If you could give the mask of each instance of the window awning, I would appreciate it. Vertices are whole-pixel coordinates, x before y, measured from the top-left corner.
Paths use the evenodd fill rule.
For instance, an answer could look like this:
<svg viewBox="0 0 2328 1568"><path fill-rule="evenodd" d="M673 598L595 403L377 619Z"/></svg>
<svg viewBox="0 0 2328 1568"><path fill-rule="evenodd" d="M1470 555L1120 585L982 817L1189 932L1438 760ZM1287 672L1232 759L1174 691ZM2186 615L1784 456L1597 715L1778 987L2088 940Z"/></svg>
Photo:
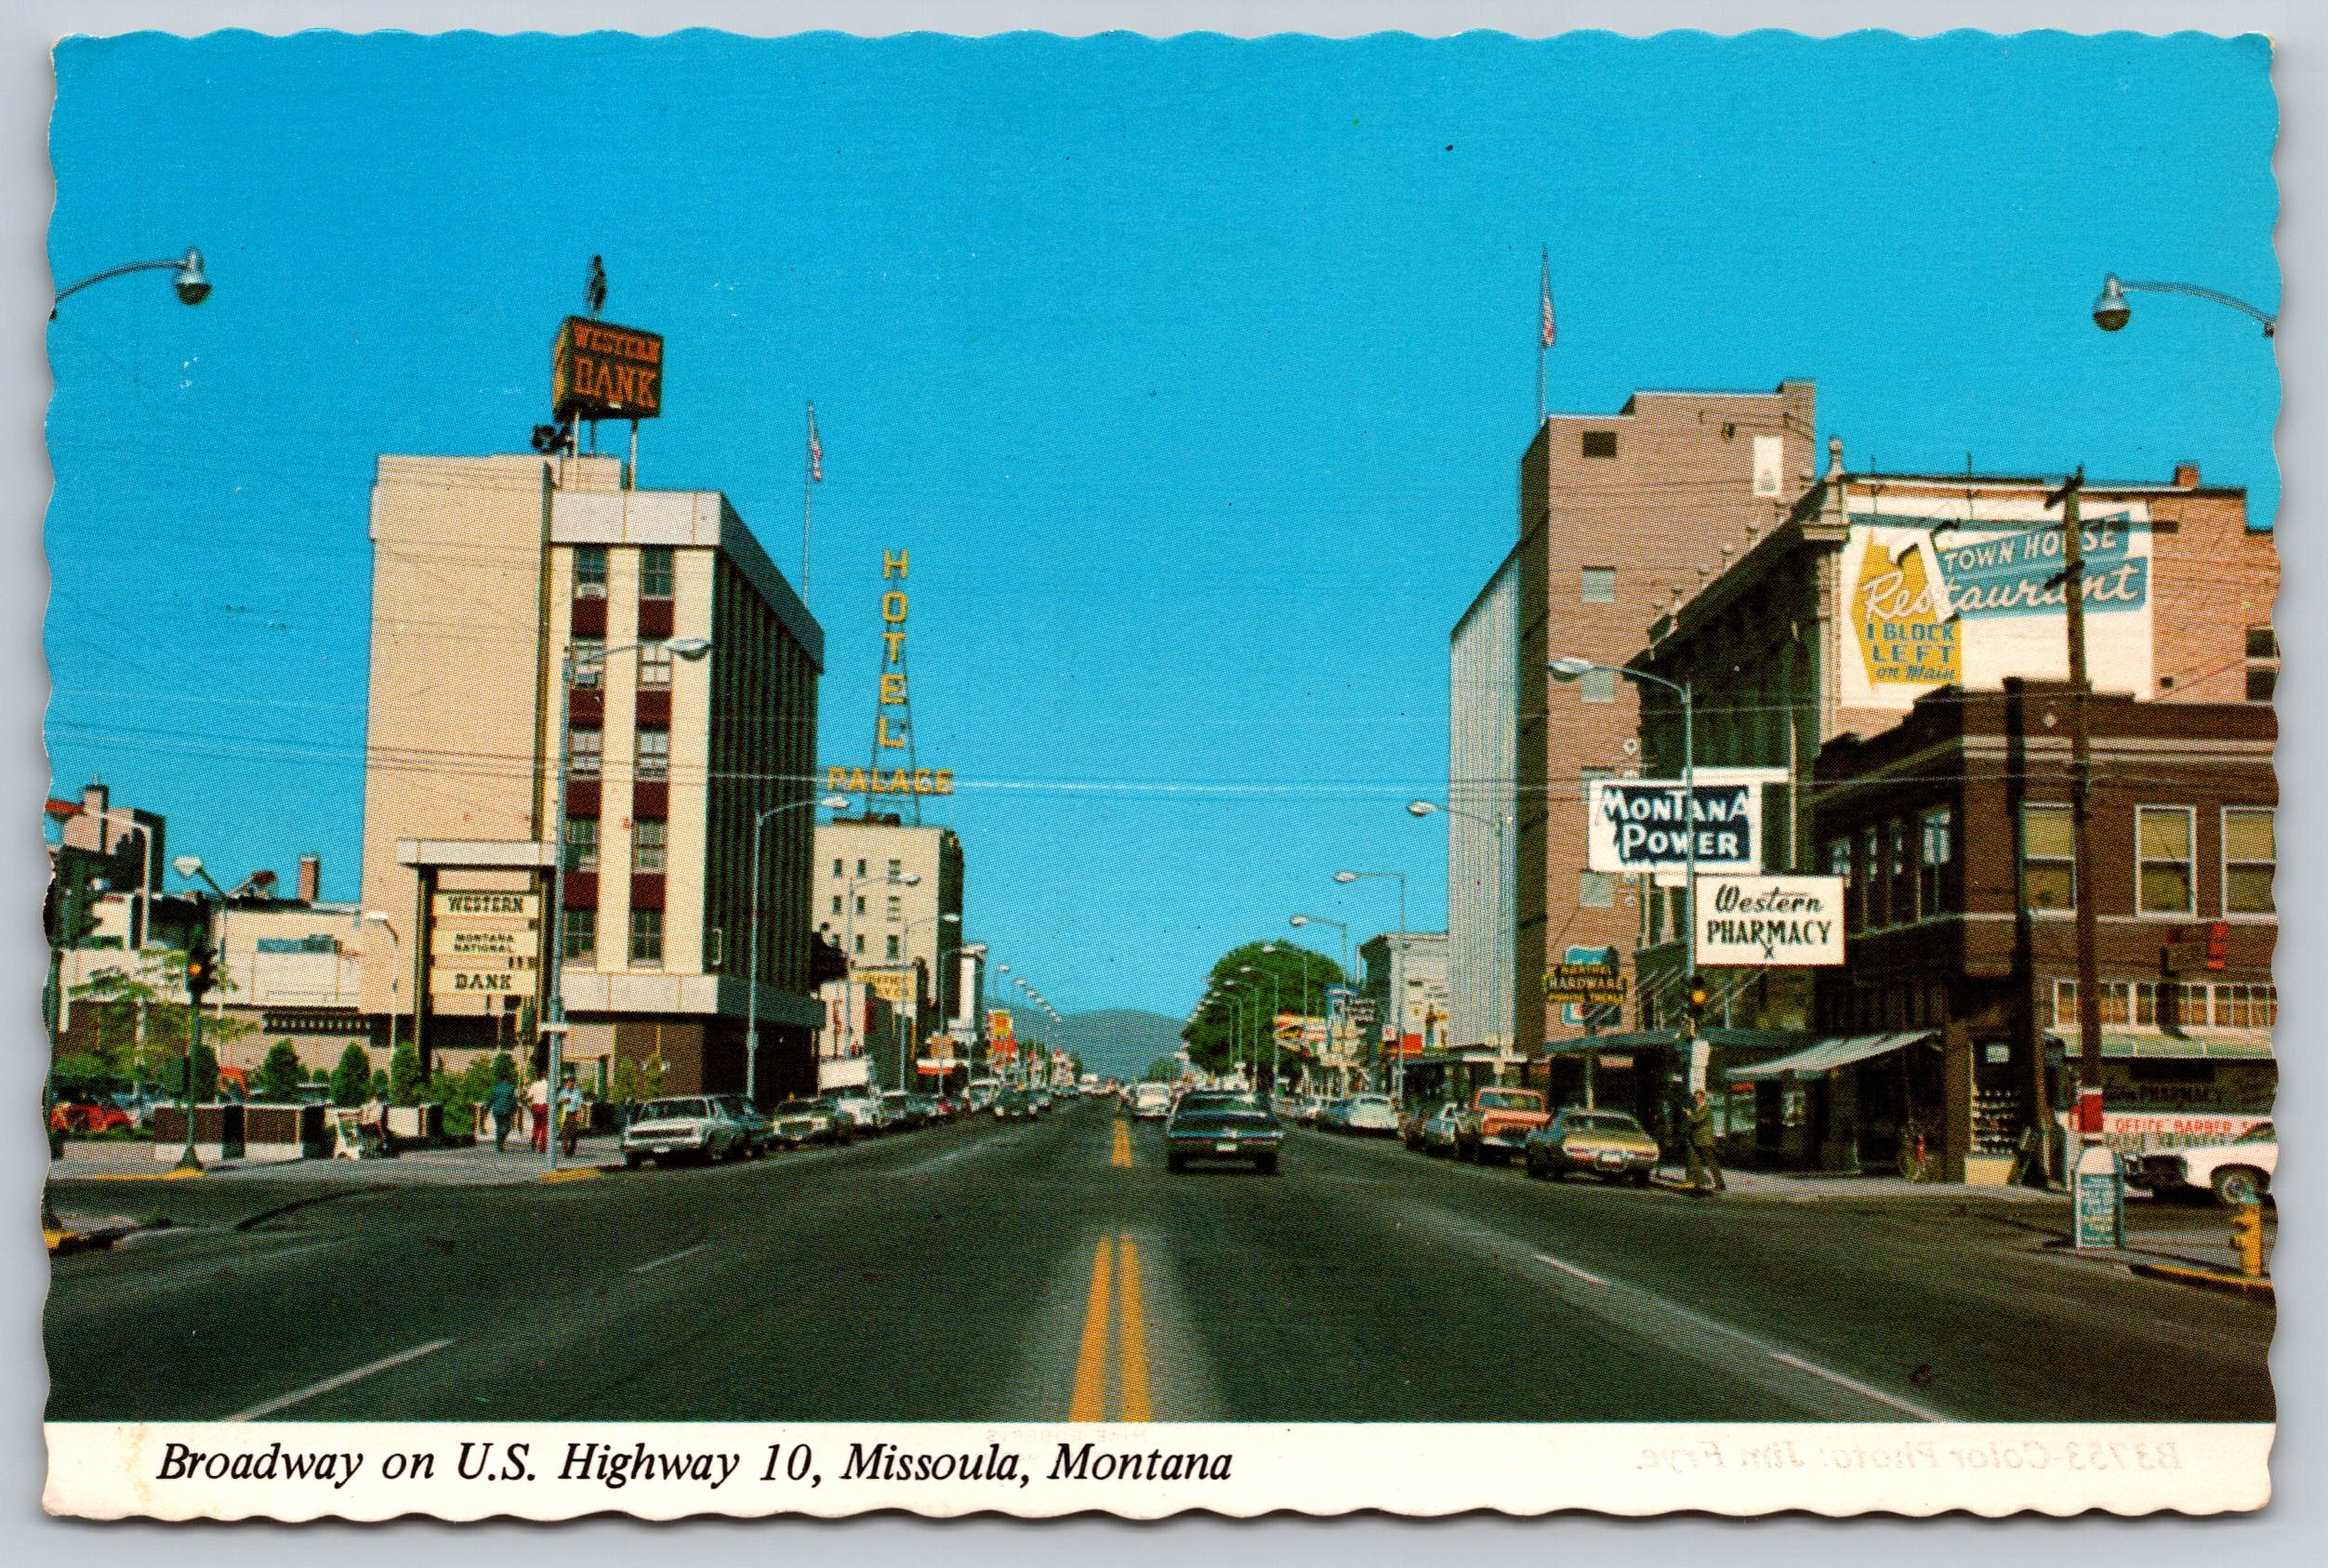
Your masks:
<svg viewBox="0 0 2328 1568"><path fill-rule="evenodd" d="M2102 1035L2103 1055L2109 1059L2149 1059L2268 1061L2274 1059L2271 1031L2216 1031L2189 1034L2168 1034L2160 1031L2106 1027ZM2074 1059L2078 1050L2076 1036L2049 1035L2053 1053Z"/></svg>
<svg viewBox="0 0 2328 1568"><path fill-rule="evenodd" d="M1937 1039L1938 1032L1929 1030L1828 1038L1791 1055L1728 1070L1725 1076L1733 1083L1794 1075L1812 1075Z"/></svg>

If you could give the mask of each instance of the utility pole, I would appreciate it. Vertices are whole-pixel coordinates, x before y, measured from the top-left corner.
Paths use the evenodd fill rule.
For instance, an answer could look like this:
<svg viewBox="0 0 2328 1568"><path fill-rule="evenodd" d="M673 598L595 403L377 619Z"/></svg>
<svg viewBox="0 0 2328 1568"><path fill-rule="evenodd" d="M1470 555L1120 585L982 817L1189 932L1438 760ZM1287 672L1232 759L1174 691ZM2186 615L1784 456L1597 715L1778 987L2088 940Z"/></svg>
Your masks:
<svg viewBox="0 0 2328 1568"><path fill-rule="evenodd" d="M2103 1129L2102 1049L2097 954L2097 930L2090 817L2091 746L2088 668L2083 581L2084 564L2080 501L2083 467L2047 498L2063 508L2064 564L2058 578L2065 587L2070 685L2073 854L2075 862L2074 938L2079 1025L2079 1087L2077 1129L2086 1143L2098 1141Z"/></svg>

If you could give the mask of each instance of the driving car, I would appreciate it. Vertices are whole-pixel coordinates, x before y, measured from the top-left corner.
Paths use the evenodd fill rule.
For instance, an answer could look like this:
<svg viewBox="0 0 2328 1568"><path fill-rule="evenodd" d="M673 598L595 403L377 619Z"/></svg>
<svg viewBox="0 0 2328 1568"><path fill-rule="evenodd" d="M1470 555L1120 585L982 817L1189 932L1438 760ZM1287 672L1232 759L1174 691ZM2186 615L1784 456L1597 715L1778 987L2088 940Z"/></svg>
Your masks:
<svg viewBox="0 0 2328 1568"><path fill-rule="evenodd" d="M626 1165L634 1170L650 1158L659 1165L674 1159L716 1160L737 1157L744 1150L747 1132L712 1097L697 1096L654 1100L639 1105L622 1135L620 1146Z"/></svg>
<svg viewBox="0 0 2328 1568"><path fill-rule="evenodd" d="M771 1116L770 1141L793 1149L814 1141L838 1146L851 1141L847 1124L837 1109L827 1102L799 1098L779 1102Z"/></svg>
<svg viewBox="0 0 2328 1568"><path fill-rule="evenodd" d="M1039 1113L1033 1098L1026 1090L1012 1088L1003 1091L995 1098L991 1107L992 1113L999 1121L1024 1120L1037 1120Z"/></svg>
<svg viewBox="0 0 2328 1568"><path fill-rule="evenodd" d="M2262 1202L2268 1196L2276 1166L2276 1134L2271 1121L2255 1124L2229 1143L2190 1147L2151 1153L2132 1164L2127 1183L2151 1192L2155 1197L2168 1198L2211 1192L2218 1203L2235 1207Z"/></svg>
<svg viewBox="0 0 2328 1568"><path fill-rule="evenodd" d="M1134 1119L1157 1119L1169 1116L1172 1108L1173 1095L1171 1086L1161 1082L1144 1081L1132 1087L1128 1097L1130 1110Z"/></svg>
<svg viewBox="0 0 2328 1568"><path fill-rule="evenodd" d="M1609 1182L1629 1181L1637 1186L1647 1187L1660 1157L1657 1142L1633 1115L1620 1111L1566 1107L1546 1125L1530 1132L1522 1144L1522 1157L1527 1174L1537 1179L1561 1179L1573 1172L1598 1176Z"/></svg>
<svg viewBox="0 0 2328 1568"><path fill-rule="evenodd" d="M1352 1097L1343 1103L1339 1127L1340 1130L1361 1136L1396 1136L1400 1130L1395 1102L1389 1095L1369 1093Z"/></svg>
<svg viewBox="0 0 2328 1568"><path fill-rule="evenodd" d="M1419 1123L1415 1146L1427 1155L1452 1155L1456 1152L1458 1128L1463 1108L1455 1102L1448 1100Z"/></svg>
<svg viewBox="0 0 2328 1568"><path fill-rule="evenodd" d="M755 1158L764 1156L770 1140L771 1120L742 1095L713 1096L721 1107L737 1125L743 1135L742 1151L746 1156Z"/></svg>
<svg viewBox="0 0 2328 1568"><path fill-rule="evenodd" d="M1260 1095L1224 1091L1197 1091L1185 1096L1166 1125L1167 1169L1176 1173L1201 1160L1249 1164L1260 1175L1276 1173L1284 1132L1281 1126Z"/></svg>

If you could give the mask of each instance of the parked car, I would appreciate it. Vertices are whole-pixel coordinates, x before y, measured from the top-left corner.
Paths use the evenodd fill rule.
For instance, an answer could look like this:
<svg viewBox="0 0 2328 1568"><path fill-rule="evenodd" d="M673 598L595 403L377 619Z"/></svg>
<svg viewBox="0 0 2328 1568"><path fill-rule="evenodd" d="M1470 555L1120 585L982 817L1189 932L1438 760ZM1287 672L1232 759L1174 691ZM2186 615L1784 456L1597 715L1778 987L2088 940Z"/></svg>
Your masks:
<svg viewBox="0 0 2328 1568"><path fill-rule="evenodd" d="M1174 1098L1171 1087L1164 1083L1149 1081L1134 1085L1128 1093L1129 1109L1135 1119L1158 1119L1168 1117L1171 1111Z"/></svg>
<svg viewBox="0 0 2328 1568"><path fill-rule="evenodd" d="M1489 1087L1475 1091L1471 1104L1457 1118L1455 1153L1458 1158L1477 1163L1503 1163L1521 1151L1528 1135L1550 1121L1542 1093L1537 1090Z"/></svg>
<svg viewBox="0 0 2328 1568"><path fill-rule="evenodd" d="M655 1100L640 1105L622 1135L621 1149L626 1165L634 1169L650 1158L659 1165L674 1159L717 1160L739 1157L746 1150L747 1130L722 1109L716 1097L694 1096Z"/></svg>
<svg viewBox="0 0 2328 1568"><path fill-rule="evenodd" d="M1283 1136L1283 1127L1259 1094L1212 1091L1189 1093L1175 1110L1167 1124L1167 1169L1176 1173L1199 1161L1243 1162L1263 1176L1276 1172Z"/></svg>
<svg viewBox="0 0 2328 1568"><path fill-rule="evenodd" d="M1343 1131L1350 1100L1344 1098L1327 1101L1321 1107L1316 1121L1317 1131Z"/></svg>
<svg viewBox="0 0 2328 1568"><path fill-rule="evenodd" d="M848 1120L852 1133L860 1136L877 1135L886 1129L889 1119L879 1099L863 1086L828 1090L817 1097Z"/></svg>
<svg viewBox="0 0 2328 1568"><path fill-rule="evenodd" d="M997 1121L1037 1120L1039 1113L1031 1094L1022 1089L1012 1088L1002 1091L993 1101L991 1111Z"/></svg>
<svg viewBox="0 0 2328 1568"><path fill-rule="evenodd" d="M746 1156L755 1158L765 1155L771 1138L772 1124L768 1115L759 1110L743 1095L714 1096L718 1103L737 1125L743 1135L742 1148Z"/></svg>
<svg viewBox="0 0 2328 1568"><path fill-rule="evenodd" d="M2276 1132L2268 1120L2252 1127L2229 1143L2163 1151L2144 1156L2128 1175L2129 1184L2147 1189L2163 1199L2211 1192L2217 1202L2233 1207L2258 1203L2267 1198L2276 1168Z"/></svg>
<svg viewBox="0 0 2328 1568"><path fill-rule="evenodd" d="M1038 1087L1028 1091L1038 1113L1047 1113L1054 1108L1055 1100L1053 1093L1050 1088Z"/></svg>
<svg viewBox="0 0 2328 1568"><path fill-rule="evenodd" d="M884 1091L880 1097L881 1107L887 1117L889 1125L901 1129L914 1129L923 1126L926 1119L915 1103L915 1097L902 1090Z"/></svg>
<svg viewBox="0 0 2328 1568"><path fill-rule="evenodd" d="M1360 1136L1397 1136L1399 1131L1398 1119L1395 1102L1390 1095L1368 1093L1352 1097L1344 1102L1339 1130Z"/></svg>
<svg viewBox="0 0 2328 1568"><path fill-rule="evenodd" d="M778 1103L771 1116L770 1142L793 1149L814 1141L839 1147L851 1141L849 1124L840 1112L828 1102L797 1098Z"/></svg>
<svg viewBox="0 0 2328 1568"><path fill-rule="evenodd" d="M85 1135L99 1135L117 1130L133 1128L137 1124L131 1114L108 1097L60 1099L50 1110L50 1127L57 1131Z"/></svg>
<svg viewBox="0 0 2328 1568"><path fill-rule="evenodd" d="M1610 1182L1626 1181L1647 1187L1660 1160L1659 1144L1633 1115L1620 1111L1567 1107L1554 1116L1548 1124L1527 1134L1521 1153L1529 1177L1560 1179L1573 1173L1595 1175Z"/></svg>
<svg viewBox="0 0 2328 1568"><path fill-rule="evenodd" d="M1445 1156L1455 1154L1458 1141L1458 1128L1463 1109L1458 1102L1447 1101L1422 1120L1418 1127L1418 1146L1424 1154Z"/></svg>

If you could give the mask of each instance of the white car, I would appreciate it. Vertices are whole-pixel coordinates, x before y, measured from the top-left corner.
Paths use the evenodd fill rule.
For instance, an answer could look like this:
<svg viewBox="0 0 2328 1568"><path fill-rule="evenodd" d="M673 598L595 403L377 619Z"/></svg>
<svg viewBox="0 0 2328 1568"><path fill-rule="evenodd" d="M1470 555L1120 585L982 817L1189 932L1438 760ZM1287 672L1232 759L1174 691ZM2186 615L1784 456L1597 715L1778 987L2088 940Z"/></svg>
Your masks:
<svg viewBox="0 0 2328 1568"><path fill-rule="evenodd" d="M879 1134L887 1128L890 1119L879 1098L862 1087L827 1091L818 1097L849 1120L853 1133L859 1135Z"/></svg>
<svg viewBox="0 0 2328 1568"><path fill-rule="evenodd" d="M2129 1178L2130 1184L2143 1187L2163 1197L2211 1191L2218 1202L2234 1207L2257 1203L2268 1194L2276 1166L2276 1133L2268 1120L2254 1127L2228 1144L2189 1147L2145 1155Z"/></svg>
<svg viewBox="0 0 2328 1568"><path fill-rule="evenodd" d="M655 1100L640 1106L622 1134L621 1150L626 1165L634 1170L650 1158L659 1165L677 1159L698 1159L706 1161L745 1157L750 1153L749 1130L726 1109L720 1097L693 1096Z"/></svg>
<svg viewBox="0 0 2328 1568"><path fill-rule="evenodd" d="M1395 1105L1389 1095L1361 1094L1349 1100L1336 1122L1340 1130L1357 1135L1397 1136L1400 1129Z"/></svg>
<svg viewBox="0 0 2328 1568"><path fill-rule="evenodd" d="M1160 1082L1147 1081L1134 1086L1129 1097L1129 1104L1132 1115L1139 1119L1160 1119L1168 1117L1173 1108L1174 1099L1171 1086Z"/></svg>

